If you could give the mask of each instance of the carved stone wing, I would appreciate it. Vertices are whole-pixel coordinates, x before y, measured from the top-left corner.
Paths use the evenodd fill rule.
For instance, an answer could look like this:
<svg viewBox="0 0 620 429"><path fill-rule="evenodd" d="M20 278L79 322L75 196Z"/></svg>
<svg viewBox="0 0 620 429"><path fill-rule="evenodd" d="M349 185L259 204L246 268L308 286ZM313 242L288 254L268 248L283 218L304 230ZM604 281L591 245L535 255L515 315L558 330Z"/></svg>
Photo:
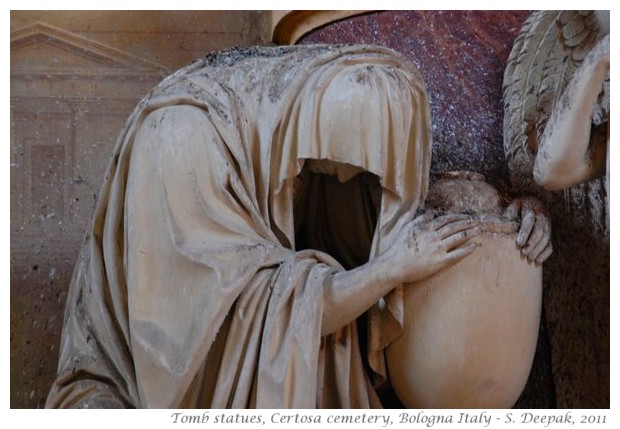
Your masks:
<svg viewBox="0 0 620 429"><path fill-rule="evenodd" d="M594 11L538 11L532 13L523 26L510 54L505 72L503 85L504 105L504 148L513 188L521 191L536 192L538 187L533 180L532 173L538 142L545 128L548 118L566 86L589 51L602 36ZM607 81L593 115L593 123L598 124L602 122L608 117L609 105L609 81Z"/></svg>

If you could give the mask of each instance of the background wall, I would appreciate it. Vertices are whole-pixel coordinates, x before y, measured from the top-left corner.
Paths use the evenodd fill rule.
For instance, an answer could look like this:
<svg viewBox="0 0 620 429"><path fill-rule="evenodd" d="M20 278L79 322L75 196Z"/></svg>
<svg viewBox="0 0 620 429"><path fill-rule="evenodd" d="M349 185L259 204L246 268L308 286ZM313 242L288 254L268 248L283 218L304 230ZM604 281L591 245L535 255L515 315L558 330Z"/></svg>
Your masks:
<svg viewBox="0 0 620 429"><path fill-rule="evenodd" d="M209 52L235 46L262 44L269 40L270 14L266 12L236 11L79 11L12 11L11 16L11 246L10 277L11 325L10 344L11 408L41 408L55 374L66 294L79 248L90 218L116 136L139 99L168 73Z"/></svg>

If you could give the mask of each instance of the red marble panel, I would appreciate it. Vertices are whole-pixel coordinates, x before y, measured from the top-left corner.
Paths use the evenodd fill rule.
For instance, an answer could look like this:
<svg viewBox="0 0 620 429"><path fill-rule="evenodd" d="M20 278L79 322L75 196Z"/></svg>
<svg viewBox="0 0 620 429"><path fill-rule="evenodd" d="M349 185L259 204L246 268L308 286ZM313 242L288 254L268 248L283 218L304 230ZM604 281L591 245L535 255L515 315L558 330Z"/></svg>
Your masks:
<svg viewBox="0 0 620 429"><path fill-rule="evenodd" d="M502 84L504 68L514 40L528 15L527 11L386 11L362 15L328 25L307 35L300 43L358 43L383 45L401 52L418 67L426 83L432 109L434 146L432 171L466 169L481 172L491 181L497 184L507 181L507 168L504 158L502 138L503 117L502 96Z"/></svg>

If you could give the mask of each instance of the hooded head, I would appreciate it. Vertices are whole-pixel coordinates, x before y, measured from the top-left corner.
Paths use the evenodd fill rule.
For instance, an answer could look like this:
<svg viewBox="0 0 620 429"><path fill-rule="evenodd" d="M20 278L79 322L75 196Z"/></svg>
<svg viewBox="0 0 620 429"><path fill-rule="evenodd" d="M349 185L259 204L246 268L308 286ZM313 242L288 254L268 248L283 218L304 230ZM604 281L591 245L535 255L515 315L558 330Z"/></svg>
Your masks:
<svg viewBox="0 0 620 429"><path fill-rule="evenodd" d="M357 180L364 187L379 187L379 200L370 201L376 192L370 188L366 195L368 211L358 207L360 213L373 211L376 202L376 215L373 222L363 221L365 225L374 225L370 236L376 247L403 219L408 220L424 200L427 191L431 152L431 137L430 114L423 83L416 70L398 55L387 51L344 55L333 61L318 66L310 72L286 110L276 131L272 153L272 195L294 191L292 185L304 167L314 173L336 176L339 183L347 182L362 172L372 173L378 180ZM341 200L340 205L355 206L350 199L352 195L362 195L350 185L346 192L349 198ZM296 210L296 217L318 211L319 207L311 207L307 210ZM333 197L332 204L337 204L338 198Z"/></svg>

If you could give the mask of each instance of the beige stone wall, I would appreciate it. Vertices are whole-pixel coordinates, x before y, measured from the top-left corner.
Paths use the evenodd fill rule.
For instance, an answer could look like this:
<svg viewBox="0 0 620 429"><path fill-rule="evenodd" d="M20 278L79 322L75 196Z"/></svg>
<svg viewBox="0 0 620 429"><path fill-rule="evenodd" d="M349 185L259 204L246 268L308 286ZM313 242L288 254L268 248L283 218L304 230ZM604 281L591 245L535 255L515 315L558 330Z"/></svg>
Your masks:
<svg viewBox="0 0 620 429"><path fill-rule="evenodd" d="M75 34L159 64L173 70L210 51L223 49L237 45L263 44L269 37L271 18L270 12L250 11L53 11L12 11L11 16L11 31L39 21L70 31Z"/></svg>
<svg viewBox="0 0 620 429"><path fill-rule="evenodd" d="M11 209L10 221L11 241L11 408L42 407L55 372L66 293L79 248L89 221L114 141L124 122L139 99L168 73L211 51L232 47L268 43L271 17L268 12L249 11L12 11L11 16Z"/></svg>

